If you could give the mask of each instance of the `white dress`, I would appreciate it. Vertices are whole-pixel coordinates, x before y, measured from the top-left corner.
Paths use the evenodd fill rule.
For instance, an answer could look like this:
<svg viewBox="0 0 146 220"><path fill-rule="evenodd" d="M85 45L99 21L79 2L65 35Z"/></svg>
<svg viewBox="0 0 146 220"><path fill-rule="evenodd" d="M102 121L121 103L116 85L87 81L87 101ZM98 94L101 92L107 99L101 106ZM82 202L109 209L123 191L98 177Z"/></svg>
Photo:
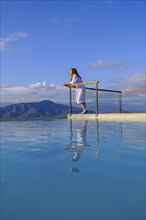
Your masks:
<svg viewBox="0 0 146 220"><path fill-rule="evenodd" d="M76 100L77 104L81 104L81 103L85 102L86 89L85 88L83 84L82 86L80 86L76 87ZM74 74L72 80L71 79L70 84L72 84L83 83L82 79L78 76L79 75Z"/></svg>

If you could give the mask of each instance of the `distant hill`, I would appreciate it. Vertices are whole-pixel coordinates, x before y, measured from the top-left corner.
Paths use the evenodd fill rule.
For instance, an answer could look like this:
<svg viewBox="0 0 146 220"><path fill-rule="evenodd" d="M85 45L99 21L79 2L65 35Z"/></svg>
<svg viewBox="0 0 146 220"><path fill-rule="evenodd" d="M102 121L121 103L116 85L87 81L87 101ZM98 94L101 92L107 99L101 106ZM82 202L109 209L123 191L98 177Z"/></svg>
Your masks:
<svg viewBox="0 0 146 220"><path fill-rule="evenodd" d="M0 117L1 121L16 121L21 120L19 121L26 120L45 120L53 118L65 118L66 116L69 112L69 106L61 104L58 104L51 101L43 100L45 101L38 102L26 103L14 104L3 107L0 108ZM73 112L76 113L80 113L81 111L81 109L76 107L73 107Z"/></svg>

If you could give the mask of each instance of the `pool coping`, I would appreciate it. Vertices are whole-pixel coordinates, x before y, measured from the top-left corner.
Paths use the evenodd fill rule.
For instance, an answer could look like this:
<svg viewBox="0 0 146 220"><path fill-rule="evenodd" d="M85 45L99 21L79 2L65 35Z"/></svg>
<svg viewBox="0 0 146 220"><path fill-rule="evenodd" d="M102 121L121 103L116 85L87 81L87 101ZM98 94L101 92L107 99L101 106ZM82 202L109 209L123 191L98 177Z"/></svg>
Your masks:
<svg viewBox="0 0 146 220"><path fill-rule="evenodd" d="M91 120L97 119L101 121L133 121L146 122L146 113L102 113L98 114L70 114L72 115L68 114L67 117L68 119L79 120L81 119L88 120L88 119Z"/></svg>

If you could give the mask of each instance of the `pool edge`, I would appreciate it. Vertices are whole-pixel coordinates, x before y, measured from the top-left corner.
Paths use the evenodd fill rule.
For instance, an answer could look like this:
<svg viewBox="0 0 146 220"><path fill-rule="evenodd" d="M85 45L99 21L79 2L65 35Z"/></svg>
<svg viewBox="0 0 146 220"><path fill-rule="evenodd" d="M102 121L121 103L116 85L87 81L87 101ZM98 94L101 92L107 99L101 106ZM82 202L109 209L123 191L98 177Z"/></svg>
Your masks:
<svg viewBox="0 0 146 220"><path fill-rule="evenodd" d="M134 121L145 122L146 120L146 113L102 113L98 114L70 114L72 115L68 114L67 117L68 119L79 120L81 119L86 120L93 120L97 119L101 121Z"/></svg>

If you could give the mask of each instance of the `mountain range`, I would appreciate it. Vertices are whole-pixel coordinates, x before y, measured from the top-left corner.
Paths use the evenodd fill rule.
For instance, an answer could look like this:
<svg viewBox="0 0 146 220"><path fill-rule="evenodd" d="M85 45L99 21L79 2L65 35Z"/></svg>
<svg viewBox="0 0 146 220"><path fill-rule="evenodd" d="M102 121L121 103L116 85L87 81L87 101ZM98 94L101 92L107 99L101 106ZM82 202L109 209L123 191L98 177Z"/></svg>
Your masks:
<svg viewBox="0 0 146 220"><path fill-rule="evenodd" d="M6 106L0 107L0 120L3 121L17 121L36 120L45 120L62 118L66 118L69 113L69 106L64 104L58 104L54 102L47 100L43 100L45 101L37 102L25 103L11 104ZM112 104L111 107L109 104L107 107L100 105L99 106L99 113L116 113L120 111L117 108L117 106ZM82 109L74 106L73 107L72 109L74 114L81 113ZM127 110L122 110L122 112L141 112L145 112L145 110L134 109L134 111L131 111L130 107L129 110L127 107ZM95 106L92 106L88 105L88 113L95 113Z"/></svg>
<svg viewBox="0 0 146 220"><path fill-rule="evenodd" d="M66 116L69 112L69 106L61 104L58 104L54 102L46 100L39 102L24 103L14 104L13 104L6 106L0 108L0 117L1 121L16 121L21 120L19 121L26 120L45 120L55 118L66 118ZM76 113L80 113L81 111L81 109L76 107L73 107L73 112Z"/></svg>

